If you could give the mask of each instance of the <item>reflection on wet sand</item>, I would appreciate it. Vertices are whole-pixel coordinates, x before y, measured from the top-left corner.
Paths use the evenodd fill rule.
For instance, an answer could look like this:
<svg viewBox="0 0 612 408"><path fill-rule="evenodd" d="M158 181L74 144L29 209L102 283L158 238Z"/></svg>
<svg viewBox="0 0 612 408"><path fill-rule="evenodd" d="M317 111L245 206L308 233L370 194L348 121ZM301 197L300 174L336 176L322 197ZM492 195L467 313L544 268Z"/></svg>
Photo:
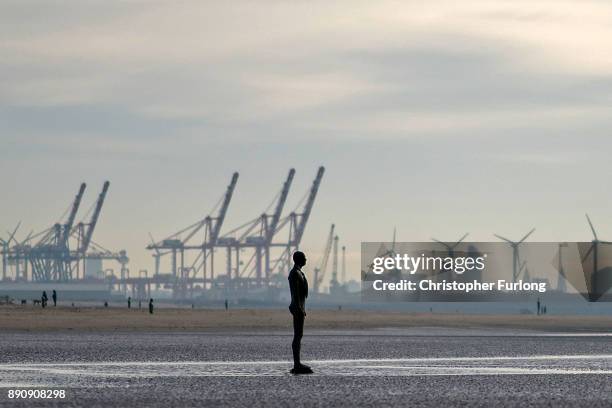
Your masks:
<svg viewBox="0 0 612 408"><path fill-rule="evenodd" d="M119 362L0 364L0 384L4 387L24 386L37 387L49 387L78 386L95 387L122 386L124 382L116 380L135 378L162 377L212 377L257 376L288 376L289 361L246 361L208 362L184 361L182 362ZM541 375L546 374L567 375L592 374L607 375L612 374L612 355L547 355L525 356L425 358L311 360L316 376L436 376L459 375Z"/></svg>

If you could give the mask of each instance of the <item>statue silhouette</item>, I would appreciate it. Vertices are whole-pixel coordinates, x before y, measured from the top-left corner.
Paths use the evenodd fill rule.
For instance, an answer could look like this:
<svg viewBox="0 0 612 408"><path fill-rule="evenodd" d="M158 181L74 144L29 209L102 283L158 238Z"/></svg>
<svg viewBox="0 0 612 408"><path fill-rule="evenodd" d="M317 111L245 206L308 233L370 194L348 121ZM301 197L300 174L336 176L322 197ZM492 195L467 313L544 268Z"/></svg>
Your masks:
<svg viewBox="0 0 612 408"><path fill-rule="evenodd" d="M301 364L300 359L301 340L303 335L304 320L306 315L305 308L305 302L308 295L308 284L305 276L301 269L306 263L306 257L303 252L297 251L293 255L294 265L290 272L288 277L291 296L291 302L289 309L293 317L294 334L292 344L292 348L294 363L294 367L291 371L292 374L309 374L313 372L308 366Z"/></svg>

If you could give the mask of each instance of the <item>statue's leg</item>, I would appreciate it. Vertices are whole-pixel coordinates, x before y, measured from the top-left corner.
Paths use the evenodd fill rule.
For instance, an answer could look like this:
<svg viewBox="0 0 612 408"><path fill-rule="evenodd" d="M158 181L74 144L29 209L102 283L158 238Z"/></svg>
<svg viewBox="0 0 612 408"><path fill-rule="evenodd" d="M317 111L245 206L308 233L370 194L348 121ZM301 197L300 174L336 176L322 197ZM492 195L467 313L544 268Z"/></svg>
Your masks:
<svg viewBox="0 0 612 408"><path fill-rule="evenodd" d="M301 341L303 334L304 318L303 314L299 313L294 313L293 317L294 335L292 345L294 364L295 369L301 365L300 360L300 355Z"/></svg>

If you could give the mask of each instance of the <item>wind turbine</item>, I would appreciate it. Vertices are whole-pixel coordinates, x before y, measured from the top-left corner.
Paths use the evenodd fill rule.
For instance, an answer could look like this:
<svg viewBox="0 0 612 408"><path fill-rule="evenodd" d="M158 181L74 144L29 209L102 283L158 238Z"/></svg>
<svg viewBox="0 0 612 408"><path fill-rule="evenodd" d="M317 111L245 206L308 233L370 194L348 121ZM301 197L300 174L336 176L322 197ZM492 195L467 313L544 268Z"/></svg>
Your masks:
<svg viewBox="0 0 612 408"><path fill-rule="evenodd" d="M19 243L14 237L19 228L21 224L21 222L20 220L12 233L9 231L6 232L10 235L9 236L8 241L5 242L9 245L10 245L10 242L13 241L18 245Z"/></svg>
<svg viewBox="0 0 612 408"><path fill-rule="evenodd" d="M457 241L453 244L452 245L447 243L448 242L443 242L435 238L432 238L433 241L438 243L442 245L447 248L448 252L448 256L452 258L454 257L454 250L469 234L470 233L466 233Z"/></svg>
<svg viewBox="0 0 612 408"><path fill-rule="evenodd" d="M396 244L396 229L394 226L393 235L391 249L388 250L378 255L382 257L387 257L391 256L391 257L395 256L396 252L395 250ZM384 247L385 246L381 246L381 251Z"/></svg>
<svg viewBox="0 0 612 408"><path fill-rule="evenodd" d="M559 276L557 286L557 291L564 293L566 292L566 279L565 272L562 259L562 249L568 247L568 242L558 243L558 252L559 256L558 263L558 268Z"/></svg>
<svg viewBox="0 0 612 408"><path fill-rule="evenodd" d="M448 253L448 257L453 258L454 258L454 250L469 234L470 233L465 233L459 240L453 244L450 244L446 242L443 242L435 238L432 238L433 241L438 243L442 245L447 249ZM443 269L436 274L439 275L443 272Z"/></svg>
<svg viewBox="0 0 612 408"><path fill-rule="evenodd" d="M526 234L523 238L518 241L512 241L500 235L494 234L494 236L500 239L509 243L512 248L513 252L513 282L517 282L516 281L520 272L519 267L520 262L519 259L519 248L520 244L524 242L535 230L534 228Z"/></svg>
<svg viewBox="0 0 612 408"><path fill-rule="evenodd" d="M8 253L10 249L11 241L14 241L17 247L20 243L15 239L15 235L17 232L21 224L21 221L19 221L13 232L7 231L9 238L5 242L3 239L3 279L6 279L6 275L8 259ZM19 279L19 261L18 254L16 254L16 258L15 267L16 274L15 279Z"/></svg>
<svg viewBox="0 0 612 408"><path fill-rule="evenodd" d="M396 227L394 227L392 245L390 250L385 248L384 244L381 244L376 256L385 258L388 257L394 257L396 254L395 250L396 242ZM362 279L365 279L373 268L374 264L370 263L367 271L362 270Z"/></svg>
<svg viewBox="0 0 612 408"><path fill-rule="evenodd" d="M34 234L34 231L32 230L23 241L22 241L17 244L17 248L21 249L23 252L25 246L31 239ZM28 276L28 261L29 261L27 256L24 251L24 257L23 259L24 263L23 276L22 276L27 282ZM16 242L14 238L12 239Z"/></svg>
<svg viewBox="0 0 612 408"><path fill-rule="evenodd" d="M583 263L592 251L593 255L593 267L591 277L591 288L590 293L594 294L597 287L598 256L598 250L599 244L606 244L610 245L612 242L599 240L593 225L588 215L589 214L585 214L590 227L594 237L592 244L589 249L586 253L582 260Z"/></svg>
<svg viewBox="0 0 612 408"><path fill-rule="evenodd" d="M519 270L519 275L523 274L523 278L526 282L530 282L531 281L531 277L529 271L530 270L526 267L527 261L524 260L521 264ZM522 272L525 271L524 273Z"/></svg>
<svg viewBox="0 0 612 408"><path fill-rule="evenodd" d="M2 280L6 279L7 264L8 254L8 242L0 238L0 243L2 250Z"/></svg>

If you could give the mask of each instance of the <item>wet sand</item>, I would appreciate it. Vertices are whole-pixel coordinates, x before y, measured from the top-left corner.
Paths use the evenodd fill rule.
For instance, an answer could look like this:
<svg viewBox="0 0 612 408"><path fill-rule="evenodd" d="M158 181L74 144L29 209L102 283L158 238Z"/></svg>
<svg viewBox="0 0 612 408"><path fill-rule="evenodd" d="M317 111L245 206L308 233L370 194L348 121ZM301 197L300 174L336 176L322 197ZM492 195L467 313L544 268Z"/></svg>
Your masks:
<svg viewBox="0 0 612 408"><path fill-rule="evenodd" d="M246 331L287 330L291 328L291 320L288 311L281 309L236 309L227 311L216 309L200 309L158 308L152 316L145 308L141 310L115 307L104 308L94 307L49 307L45 309L29 306L0 306L0 329L11 331L52 331L56 330L93 331L157 331L161 330L182 331ZM612 332L612 317L602 316L564 316L506 315L476 315L362 311L345 309L341 311L335 310L313 310L308 312L306 323L307 329L340 329L347 330L356 329L433 327L533 330L555 332Z"/></svg>
<svg viewBox="0 0 612 408"><path fill-rule="evenodd" d="M0 340L0 405L23 407L41 406L108 407L112 406L157 407L180 406L261 407L291 406L388 407L418 406L429 407L447 406L556 407L608 407L612 405L612 336L595 334L563 334L537 333L514 335L504 330L434 329L433 328L338 331L309 331L303 339L303 358L316 372L311 376L293 376L288 373L291 363L290 333L250 332L88 332L4 333ZM59 400L7 400L8 389L65 389L67 398Z"/></svg>
<svg viewBox="0 0 612 408"><path fill-rule="evenodd" d="M609 318L598 316L477 315L379 312L348 310L314 310L309 312L302 350L304 361L314 367L314 376L291 376L288 371L291 366L291 323L287 310L241 309L229 310L159 308L150 316L145 309L51 307L44 310L32 307L8 306L0 308L0 350L0 404L18 407L45 406L103 407L114 406L157 407L176 406L265 407L288 406L396 406L484 406L519 407L529 406L594 407L612 406L612 332ZM8 392L15 389L53 389L66 391L66 398L53 400L8 400Z"/></svg>

